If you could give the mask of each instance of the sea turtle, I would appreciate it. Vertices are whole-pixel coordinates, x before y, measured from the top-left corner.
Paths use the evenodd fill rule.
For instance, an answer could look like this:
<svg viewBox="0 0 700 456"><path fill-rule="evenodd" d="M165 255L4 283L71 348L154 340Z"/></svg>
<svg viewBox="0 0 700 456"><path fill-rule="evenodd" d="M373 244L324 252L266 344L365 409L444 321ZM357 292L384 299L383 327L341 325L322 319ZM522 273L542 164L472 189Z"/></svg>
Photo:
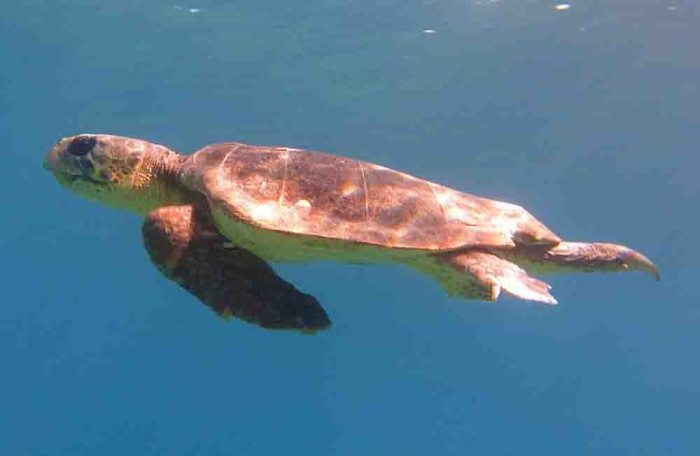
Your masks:
<svg viewBox="0 0 700 456"><path fill-rule="evenodd" d="M209 145L191 155L182 156L164 146L137 139L101 134L83 134L62 139L47 154L45 166L64 187L91 199L146 215L142 230L144 244L153 263L167 278L172 279L224 317L236 316L264 327L314 331L330 327L330 320L316 299L303 293L277 276L267 262L301 262L331 260L359 263L404 263L438 280L450 296L495 301L502 291L519 298L555 304L549 285L529 275L547 272L645 270L658 279L659 272L649 259L634 250L616 244L564 242L522 207L466 194L412 176L363 161L293 148L254 146L232 142Z"/></svg>

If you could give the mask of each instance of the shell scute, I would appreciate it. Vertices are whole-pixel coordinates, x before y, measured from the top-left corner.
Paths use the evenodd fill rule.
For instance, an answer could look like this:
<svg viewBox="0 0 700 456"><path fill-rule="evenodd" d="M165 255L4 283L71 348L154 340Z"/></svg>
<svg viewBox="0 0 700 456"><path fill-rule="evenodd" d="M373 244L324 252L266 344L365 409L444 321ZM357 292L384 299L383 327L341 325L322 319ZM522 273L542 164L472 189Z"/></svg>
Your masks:
<svg viewBox="0 0 700 456"><path fill-rule="evenodd" d="M361 223L366 217L364 208L366 196L362 185L361 174L356 161L350 159L322 154L311 154L301 151L289 151L285 154L287 169L284 188L281 198L282 203L293 204L299 201L307 201L310 205L310 217L326 216L342 223Z"/></svg>

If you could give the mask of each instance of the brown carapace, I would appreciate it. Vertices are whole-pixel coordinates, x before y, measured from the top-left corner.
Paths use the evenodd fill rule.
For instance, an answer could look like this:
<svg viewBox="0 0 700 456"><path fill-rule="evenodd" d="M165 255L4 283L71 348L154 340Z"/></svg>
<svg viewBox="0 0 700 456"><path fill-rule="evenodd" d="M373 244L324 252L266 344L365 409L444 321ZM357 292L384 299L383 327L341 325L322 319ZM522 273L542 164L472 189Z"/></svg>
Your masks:
<svg viewBox="0 0 700 456"><path fill-rule="evenodd" d="M658 270L643 254L617 244L565 242L520 206L466 194L378 165L323 153L280 147L252 146L234 142L210 145L189 156L181 156L167 148L138 139L90 134L64 138L49 153L44 164L63 186L92 199L148 215L143 227L144 243L155 266L222 316L236 316L264 327L314 331L330 327L330 321L318 302L278 277L267 262L301 262L329 260L359 263L404 263L438 280L450 296L495 301L502 291L519 298L554 304L549 285L531 276L548 272L646 270L658 279Z"/></svg>

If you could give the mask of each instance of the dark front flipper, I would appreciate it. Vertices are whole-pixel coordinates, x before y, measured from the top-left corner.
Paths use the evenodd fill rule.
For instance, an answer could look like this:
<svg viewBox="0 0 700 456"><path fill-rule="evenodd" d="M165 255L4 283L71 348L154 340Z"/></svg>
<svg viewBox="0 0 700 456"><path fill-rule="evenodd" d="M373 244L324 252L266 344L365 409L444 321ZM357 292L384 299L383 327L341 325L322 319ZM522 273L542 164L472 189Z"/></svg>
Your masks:
<svg viewBox="0 0 700 456"><path fill-rule="evenodd" d="M172 206L159 209L150 214L142 226L143 240L151 260L162 273L198 298L222 317L237 317L265 328L288 329L311 331L327 329L331 323L323 309L315 298L299 291L292 285L280 278L266 262L245 249L233 246L216 229L209 221L208 214L196 212L192 206Z"/></svg>
<svg viewBox="0 0 700 456"><path fill-rule="evenodd" d="M438 255L438 259L450 264L467 275L461 286L461 293L469 299L483 299L491 301L496 301L502 290L513 296L522 299L542 302L550 304L558 304L549 292L550 286L546 283L528 275L526 271L515 264L504 259L490 252L474 250L447 253Z"/></svg>

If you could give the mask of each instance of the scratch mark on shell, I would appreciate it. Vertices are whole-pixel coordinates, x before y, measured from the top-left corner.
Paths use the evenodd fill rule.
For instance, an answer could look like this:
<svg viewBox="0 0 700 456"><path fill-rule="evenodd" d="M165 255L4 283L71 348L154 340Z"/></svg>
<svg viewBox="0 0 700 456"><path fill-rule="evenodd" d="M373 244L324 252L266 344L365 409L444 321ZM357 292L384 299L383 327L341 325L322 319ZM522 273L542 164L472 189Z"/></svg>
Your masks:
<svg viewBox="0 0 700 456"><path fill-rule="evenodd" d="M427 186L429 187L435 198L441 210L441 212L443 216L444 221L447 222L447 215L444 207L437 193L433 187L432 183L428 182L426 182Z"/></svg>
<svg viewBox="0 0 700 456"><path fill-rule="evenodd" d="M362 162L358 161L359 169L360 169L363 182L364 191L365 195L365 221L367 221L369 217L369 196L367 183L364 168Z"/></svg>
<svg viewBox="0 0 700 456"><path fill-rule="evenodd" d="M282 204L284 200L285 191L287 178L288 178L288 165L290 157L289 154L289 150L287 150L282 154L284 161L284 165L283 178L281 186L280 193L278 201L278 204Z"/></svg>
<svg viewBox="0 0 700 456"><path fill-rule="evenodd" d="M193 165L196 165L197 163L197 157L201 151L202 150L199 150L192 155L192 159Z"/></svg>
<svg viewBox="0 0 700 456"><path fill-rule="evenodd" d="M232 153L236 151L238 147L234 145L234 148L228 152L224 158L219 166L218 173L219 179L221 180L225 177L221 175L224 171L224 169L226 162Z"/></svg>

